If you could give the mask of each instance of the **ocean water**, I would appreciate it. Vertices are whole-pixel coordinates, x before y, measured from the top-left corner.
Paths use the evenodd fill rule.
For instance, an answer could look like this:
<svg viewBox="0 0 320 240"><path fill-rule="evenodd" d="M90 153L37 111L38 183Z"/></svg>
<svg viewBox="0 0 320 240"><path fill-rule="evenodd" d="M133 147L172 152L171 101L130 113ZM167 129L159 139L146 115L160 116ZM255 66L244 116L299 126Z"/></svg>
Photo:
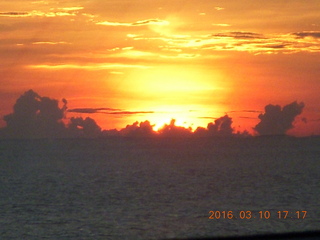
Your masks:
<svg viewBox="0 0 320 240"><path fill-rule="evenodd" d="M161 239L218 236L234 236L255 234L313 230L320 230L320 209L319 205L320 193L320 138L261 137L244 139L237 138L197 139L76 139L0 140L0 239ZM288 211L288 215L284 219L284 211ZM214 210L213 219L209 218Z"/></svg>

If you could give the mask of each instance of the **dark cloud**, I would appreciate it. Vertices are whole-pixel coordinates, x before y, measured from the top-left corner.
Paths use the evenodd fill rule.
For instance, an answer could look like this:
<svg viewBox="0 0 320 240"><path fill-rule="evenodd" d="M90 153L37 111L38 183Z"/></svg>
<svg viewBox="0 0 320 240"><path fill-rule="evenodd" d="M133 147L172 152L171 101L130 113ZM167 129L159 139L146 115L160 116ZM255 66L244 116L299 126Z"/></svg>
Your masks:
<svg viewBox="0 0 320 240"><path fill-rule="evenodd" d="M152 111L125 111L121 109L107 108L76 108L72 109L69 109L68 112L79 113L85 113L89 114L96 113L113 114L120 114L118 115L124 114L122 115L146 114L155 113Z"/></svg>
<svg viewBox="0 0 320 240"><path fill-rule="evenodd" d="M219 118L214 121L214 123L209 123L207 127L209 135L213 135L228 136L232 135L233 131L233 128L231 127L232 123L232 118L231 118L227 115L224 116Z"/></svg>
<svg viewBox="0 0 320 240"><path fill-rule="evenodd" d="M263 46L266 48L276 49L280 49L285 48L289 45L287 44L264 44Z"/></svg>
<svg viewBox="0 0 320 240"><path fill-rule="evenodd" d="M28 12L0 12L0 16L25 16L29 14Z"/></svg>
<svg viewBox="0 0 320 240"><path fill-rule="evenodd" d="M203 116L201 117L197 117L200 119L212 119L210 120L215 119L217 118L207 116Z"/></svg>
<svg viewBox="0 0 320 240"><path fill-rule="evenodd" d="M126 27L135 26L154 25L168 25L169 23L169 22L165 20L155 19L146 19L148 20L144 20L133 22L108 22L110 21L99 22L95 23L98 25L113 26L122 26Z"/></svg>
<svg viewBox="0 0 320 240"><path fill-rule="evenodd" d="M170 123L171 124L166 124L158 131L161 136L164 137L190 137L192 133L191 130L191 128L185 128L180 126L176 126L175 123L176 120L174 119L172 119Z"/></svg>
<svg viewBox="0 0 320 240"><path fill-rule="evenodd" d="M294 35L300 38L311 37L316 38L320 38L320 31L305 31L301 32L296 32L291 34Z"/></svg>
<svg viewBox="0 0 320 240"><path fill-rule="evenodd" d="M7 124L6 130L4 130L7 136L21 138L26 138L49 137L47 136L55 137L62 136L65 132L65 127L62 121L65 115L66 108L66 100L62 108L59 108L57 100L46 97L42 97L40 96L32 90L29 90L19 97L16 102L13 109L13 113L4 116L4 120Z"/></svg>
<svg viewBox="0 0 320 240"><path fill-rule="evenodd" d="M132 23L132 26L146 25L149 24L163 24L164 22L163 20L155 19L147 19L149 20L144 20L138 21L134 23Z"/></svg>
<svg viewBox="0 0 320 240"><path fill-rule="evenodd" d="M132 124L133 125L128 125L119 132L120 137L121 136L132 137L150 137L155 136L156 133L154 132L153 127L155 125L151 125L149 121L140 122L140 123L137 121Z"/></svg>
<svg viewBox="0 0 320 240"><path fill-rule="evenodd" d="M231 136L233 135L232 120L228 115L225 115L208 124L207 128L198 127L195 132L194 131L195 136Z"/></svg>
<svg viewBox="0 0 320 240"><path fill-rule="evenodd" d="M82 117L78 117L76 118L72 118L71 117L70 122L68 125L69 135L73 137L88 137L93 138L101 136L101 129L97 124L94 119L88 117L84 119Z"/></svg>
<svg viewBox="0 0 320 240"><path fill-rule="evenodd" d="M137 121L132 124L133 125L128 125L124 128L120 130L114 129L109 130L105 130L101 133L105 137L113 136L120 137L139 137L137 138L146 137L153 137L159 134L153 130L154 125L152 125L149 121L145 120L147 121L141 122L140 123Z"/></svg>
<svg viewBox="0 0 320 240"><path fill-rule="evenodd" d="M243 116L239 116L239 118L246 119L256 119L256 117L251 117Z"/></svg>
<svg viewBox="0 0 320 240"><path fill-rule="evenodd" d="M260 34L252 32L244 32L238 31L240 32L232 32L220 33L212 35L214 37L229 37L237 39L262 39L264 38L262 34Z"/></svg>
<svg viewBox="0 0 320 240"><path fill-rule="evenodd" d="M237 111L229 111L226 113L261 113L261 111L257 110L241 110Z"/></svg>
<svg viewBox="0 0 320 240"><path fill-rule="evenodd" d="M121 114L125 115L138 114L147 114L154 113L154 111L119 111L117 112L111 112L108 114Z"/></svg>
<svg viewBox="0 0 320 240"><path fill-rule="evenodd" d="M94 113L108 113L110 111L118 111L122 109L105 108L75 108L73 109L68 109L68 112L81 113L89 113L87 114Z"/></svg>
<svg viewBox="0 0 320 240"><path fill-rule="evenodd" d="M265 113L259 115L260 122L254 127L254 130L261 135L285 135L288 130L294 128L293 124L295 117L301 114L304 107L304 103L293 102L293 103L287 105L282 108L278 105L274 105L270 104L265 107Z"/></svg>
<svg viewBox="0 0 320 240"><path fill-rule="evenodd" d="M42 97L31 89L18 98L13 108L13 113L4 116L4 120L7 124L6 128L1 129L1 136L11 138L50 138L73 137L97 137L101 135L101 128L97 125L93 119L89 118L84 119L80 118L71 118L69 123L66 126L64 123L67 110L67 99L62 99L63 106L59 107L59 101L48 97Z"/></svg>

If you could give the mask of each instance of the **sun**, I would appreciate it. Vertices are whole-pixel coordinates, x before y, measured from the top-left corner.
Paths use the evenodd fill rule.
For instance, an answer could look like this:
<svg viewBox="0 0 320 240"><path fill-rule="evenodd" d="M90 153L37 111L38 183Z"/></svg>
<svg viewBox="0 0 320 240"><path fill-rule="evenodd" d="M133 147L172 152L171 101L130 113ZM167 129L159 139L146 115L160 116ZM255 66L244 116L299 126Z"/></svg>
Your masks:
<svg viewBox="0 0 320 240"><path fill-rule="evenodd" d="M154 113L149 115L149 119L150 123L154 125L153 128L156 132L157 131L165 125L171 124L170 123L172 119L175 119L175 125L177 126L181 126L187 128L192 128L193 123L195 119L194 118L186 106L180 105L163 105L165 106L160 106L155 109Z"/></svg>
<svg viewBox="0 0 320 240"><path fill-rule="evenodd" d="M210 117L220 117L224 112L217 104L217 96L222 97L223 85L220 84L221 80L219 73L202 69L192 65L160 65L141 70L133 70L124 77L121 83L122 97L123 101L120 108L128 109L133 112L142 112L141 114L131 115L126 117L129 123L137 121L141 122L147 120L153 125L154 130L158 130L166 124L170 124L171 119L175 119L175 125L180 126L194 130L199 126L206 127L211 120Z"/></svg>

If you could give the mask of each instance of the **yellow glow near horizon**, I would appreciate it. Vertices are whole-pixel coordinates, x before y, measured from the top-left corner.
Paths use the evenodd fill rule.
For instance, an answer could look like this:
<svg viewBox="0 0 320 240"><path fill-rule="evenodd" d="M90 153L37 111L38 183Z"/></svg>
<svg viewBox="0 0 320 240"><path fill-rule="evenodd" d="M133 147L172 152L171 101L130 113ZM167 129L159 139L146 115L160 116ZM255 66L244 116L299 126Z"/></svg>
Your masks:
<svg viewBox="0 0 320 240"><path fill-rule="evenodd" d="M171 119L175 119L176 121L176 125L179 126L189 127L191 124L192 119L189 113L188 106L170 105L163 105L165 106L160 106L156 107L155 112L155 113L149 116L150 120L151 123L155 125L153 130L158 130L166 124L170 123Z"/></svg>
<svg viewBox="0 0 320 240"><path fill-rule="evenodd" d="M212 75L212 73L204 72L196 68L191 67L183 65L178 66L161 66L156 68L146 69L143 71L135 72L136 77L135 86L135 90L141 93L142 92L148 95L149 94L165 93L167 96L171 96L183 94L191 94L197 92L205 91L205 92L219 88L216 83L216 80L219 80L220 76Z"/></svg>
<svg viewBox="0 0 320 240"><path fill-rule="evenodd" d="M216 118L220 117L224 114L225 110L215 102L215 98L223 98L225 94L224 86L221 82L221 77L218 72L210 71L192 66L165 66L141 70L133 70L128 77L130 79L135 79L133 87L132 81L128 81L121 86L128 90L124 94L130 95L135 99L140 98L142 101L129 101L129 105L127 108L154 112L145 116L139 116L135 115L131 116L132 122L149 120L151 124L154 124L154 130L157 130L165 124L170 124L171 119L176 119L175 126L182 126L186 128L190 127L194 130L199 126L206 127L208 123L213 120L209 117ZM128 103L128 96L125 103Z"/></svg>

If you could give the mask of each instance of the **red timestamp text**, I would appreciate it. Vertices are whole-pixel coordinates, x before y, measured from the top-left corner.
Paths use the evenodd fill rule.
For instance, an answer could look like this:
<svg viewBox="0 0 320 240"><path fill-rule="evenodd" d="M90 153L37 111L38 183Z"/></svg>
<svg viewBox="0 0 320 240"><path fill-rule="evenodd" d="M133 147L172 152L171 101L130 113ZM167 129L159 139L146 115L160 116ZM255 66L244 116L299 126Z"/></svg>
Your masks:
<svg viewBox="0 0 320 240"><path fill-rule="evenodd" d="M289 211L285 210L277 211L271 211L267 210L261 211L252 211L244 210L242 211L209 211L209 219L217 220L220 219L268 219L272 218L281 219L305 219L307 216L307 211L300 211L302 210L296 211Z"/></svg>

